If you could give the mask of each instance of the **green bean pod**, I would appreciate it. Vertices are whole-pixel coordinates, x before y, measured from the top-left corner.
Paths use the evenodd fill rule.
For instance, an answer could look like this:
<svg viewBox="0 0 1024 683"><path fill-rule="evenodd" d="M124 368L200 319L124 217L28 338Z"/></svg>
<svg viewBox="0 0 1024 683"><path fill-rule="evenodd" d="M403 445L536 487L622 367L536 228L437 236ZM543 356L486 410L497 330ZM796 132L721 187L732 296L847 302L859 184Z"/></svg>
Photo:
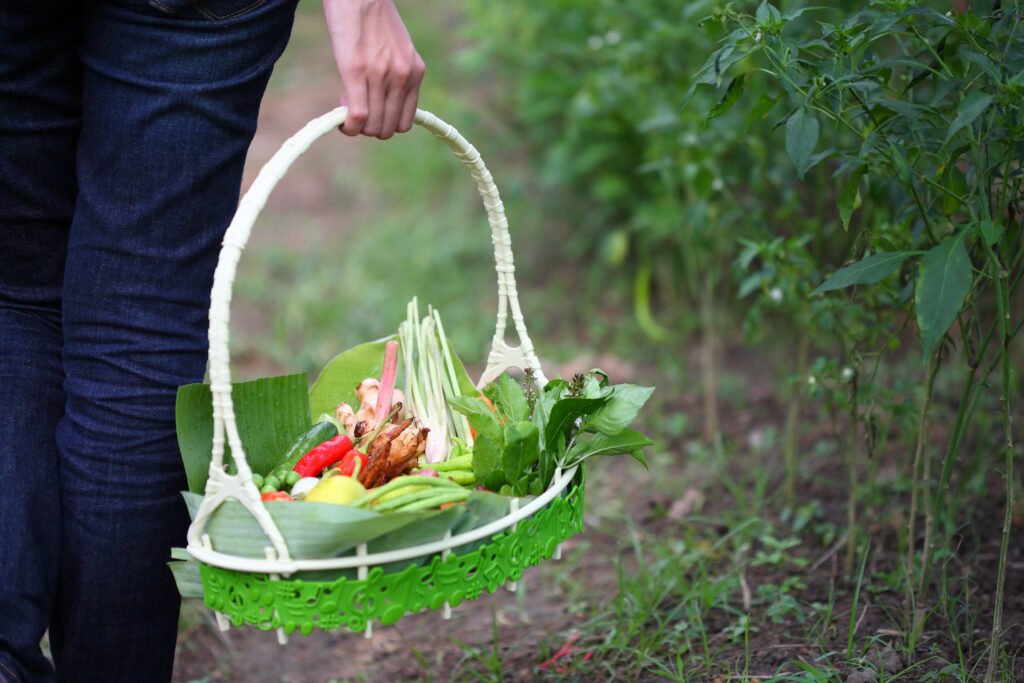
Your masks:
<svg viewBox="0 0 1024 683"><path fill-rule="evenodd" d="M413 502L395 510L395 512L412 512L434 508L446 503L463 501L469 497L470 492L464 489L455 490L439 492L434 497Z"/></svg>
<svg viewBox="0 0 1024 683"><path fill-rule="evenodd" d="M461 485L467 485L474 484L476 480L475 474L470 470L453 470L439 473L439 477L447 479Z"/></svg>
<svg viewBox="0 0 1024 683"><path fill-rule="evenodd" d="M433 470L439 473L452 470L467 469L472 469L473 459L472 453L441 462L428 464L425 467Z"/></svg>
<svg viewBox="0 0 1024 683"><path fill-rule="evenodd" d="M437 487L462 488L457 484L449 480L438 477L431 477L403 475L392 480L382 486L372 489L364 496L353 503L354 507L366 507L382 495L395 489L410 485L423 485Z"/></svg>
<svg viewBox="0 0 1024 683"><path fill-rule="evenodd" d="M396 510L416 501L427 499L438 496L441 493L447 493L448 489L429 488L411 492L394 499L389 500L372 506L371 509L379 512ZM455 489L450 490L455 492Z"/></svg>

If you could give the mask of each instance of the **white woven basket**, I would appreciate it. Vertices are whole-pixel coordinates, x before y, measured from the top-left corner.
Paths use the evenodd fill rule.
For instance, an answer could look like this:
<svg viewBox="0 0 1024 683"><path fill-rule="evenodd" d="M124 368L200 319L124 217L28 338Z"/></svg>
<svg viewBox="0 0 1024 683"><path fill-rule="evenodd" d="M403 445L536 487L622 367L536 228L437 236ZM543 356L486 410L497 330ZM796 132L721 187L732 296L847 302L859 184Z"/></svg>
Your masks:
<svg viewBox="0 0 1024 683"><path fill-rule="evenodd" d="M578 469L557 470L547 491L521 507L513 500L510 514L485 526L439 541L371 555L361 545L354 556L318 559L293 559L281 533L265 507L253 479L235 421L229 360L229 323L232 288L238 262L256 220L272 190L294 162L317 139L335 130L345 119L347 109L342 106L308 123L302 130L285 142L262 170L242 200L224 238L211 294L209 359L214 421L212 459L204 498L189 529L187 551L199 561L219 568L286 577L300 571L356 568L361 579L371 567L447 552L505 531L545 507L569 485ZM497 323L487 364L477 386L486 385L508 368L532 369L540 386L546 382L526 329L517 296L507 219L496 187L478 152L454 128L426 111L417 110L414 121L444 142L469 171L475 182L488 216L494 250L498 285ZM269 540L265 559L245 558L216 551L204 530L212 514L224 501L235 498L255 517ZM509 310L520 345L513 346L504 341ZM224 471L225 437L238 471L233 475Z"/></svg>

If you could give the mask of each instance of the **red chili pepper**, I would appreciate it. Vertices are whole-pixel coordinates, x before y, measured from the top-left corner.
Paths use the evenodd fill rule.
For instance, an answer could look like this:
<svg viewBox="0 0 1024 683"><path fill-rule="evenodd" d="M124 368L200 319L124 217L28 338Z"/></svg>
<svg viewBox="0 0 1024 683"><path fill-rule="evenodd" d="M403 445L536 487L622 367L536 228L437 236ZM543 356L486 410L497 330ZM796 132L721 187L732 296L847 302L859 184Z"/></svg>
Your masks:
<svg viewBox="0 0 1024 683"><path fill-rule="evenodd" d="M318 476L323 470L340 461L354 447L351 440L347 435L341 434L315 447L306 453L297 463L293 469L303 477Z"/></svg>
<svg viewBox="0 0 1024 683"><path fill-rule="evenodd" d="M293 501L292 497L287 492L281 491L274 491L270 492L261 493L261 500L265 502L274 501Z"/></svg>
<svg viewBox="0 0 1024 683"><path fill-rule="evenodd" d="M366 455L356 450L351 450L343 457L341 461L333 466L343 476L355 477L364 470L369 460Z"/></svg>

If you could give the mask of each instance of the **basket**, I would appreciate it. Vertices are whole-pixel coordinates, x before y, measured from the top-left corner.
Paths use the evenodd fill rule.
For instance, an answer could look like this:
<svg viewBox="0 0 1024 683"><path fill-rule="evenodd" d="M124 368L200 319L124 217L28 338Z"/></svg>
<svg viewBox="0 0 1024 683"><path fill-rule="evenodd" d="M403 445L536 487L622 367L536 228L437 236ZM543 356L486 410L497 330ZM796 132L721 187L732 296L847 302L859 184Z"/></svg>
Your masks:
<svg viewBox="0 0 1024 683"><path fill-rule="evenodd" d="M547 490L532 500L512 499L508 513L496 520L455 534L448 530L443 539L372 554L364 543L346 556L317 559L295 559L256 489L235 418L228 350L230 303L237 264L256 220L272 190L294 162L314 141L343 124L347 110L342 106L314 120L287 141L267 163L241 201L224 239L211 291L209 369L213 408L212 458L204 494L188 532L188 553L199 562L204 603L216 613L219 627L250 625L263 630L277 630L282 643L295 629L305 635L316 629L346 628L372 635L373 623L392 624L408 613L440 609L448 619L454 606L506 584L514 591L524 569L552 556L560 557L560 543L582 529L584 480L581 467L556 471ZM478 152L454 128L427 112L418 109L414 121L445 143L470 171L486 209L494 248L498 287L497 325L485 369L477 385L484 386L509 368L532 369L539 386L546 382L526 329L518 301L508 226L498 191ZM268 541L264 559L237 556L216 549L205 529L216 510L227 500L236 499L260 526ZM513 346L504 341L509 313L520 344ZM229 444L237 472L229 475L224 468L225 443ZM337 573L337 579L314 581L298 577L327 571Z"/></svg>

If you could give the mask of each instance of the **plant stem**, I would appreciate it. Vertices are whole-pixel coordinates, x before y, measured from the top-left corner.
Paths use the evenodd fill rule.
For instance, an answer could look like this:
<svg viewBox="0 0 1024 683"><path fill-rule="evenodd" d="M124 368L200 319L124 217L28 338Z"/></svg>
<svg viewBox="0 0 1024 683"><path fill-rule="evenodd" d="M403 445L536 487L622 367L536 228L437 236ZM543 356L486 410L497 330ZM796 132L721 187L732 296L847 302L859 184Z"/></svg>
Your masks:
<svg viewBox="0 0 1024 683"><path fill-rule="evenodd" d="M1005 467L1006 497L993 611L993 619L987 671L985 677L986 683L994 683L1002 647L1002 621L1007 560L1014 502L1014 484L1013 475L1014 451L1011 416L1010 418L1011 363L1009 330L1011 326L1009 307L1009 290L1002 278L1009 279L1008 274L1003 272L995 252L989 248L996 294L1000 328L1001 386L1001 414L1005 440Z"/></svg>
<svg viewBox="0 0 1024 683"><path fill-rule="evenodd" d="M935 378L938 370L937 352L933 352L929 357L927 366L925 395L922 404L918 422L917 439L913 464L912 477L911 503L908 520L906 566L908 586L905 607L909 615L914 608L914 572L916 521L920 483L921 460L925 450L928 434L929 416L934 387Z"/></svg>
<svg viewBox="0 0 1024 683"><path fill-rule="evenodd" d="M858 474L857 465L859 461L858 454L858 417L859 407L856 387L852 396L849 417L852 433L844 450L848 474L847 513L847 538L844 568L847 575L852 575L854 569L855 557L858 536L857 531L857 500Z"/></svg>

